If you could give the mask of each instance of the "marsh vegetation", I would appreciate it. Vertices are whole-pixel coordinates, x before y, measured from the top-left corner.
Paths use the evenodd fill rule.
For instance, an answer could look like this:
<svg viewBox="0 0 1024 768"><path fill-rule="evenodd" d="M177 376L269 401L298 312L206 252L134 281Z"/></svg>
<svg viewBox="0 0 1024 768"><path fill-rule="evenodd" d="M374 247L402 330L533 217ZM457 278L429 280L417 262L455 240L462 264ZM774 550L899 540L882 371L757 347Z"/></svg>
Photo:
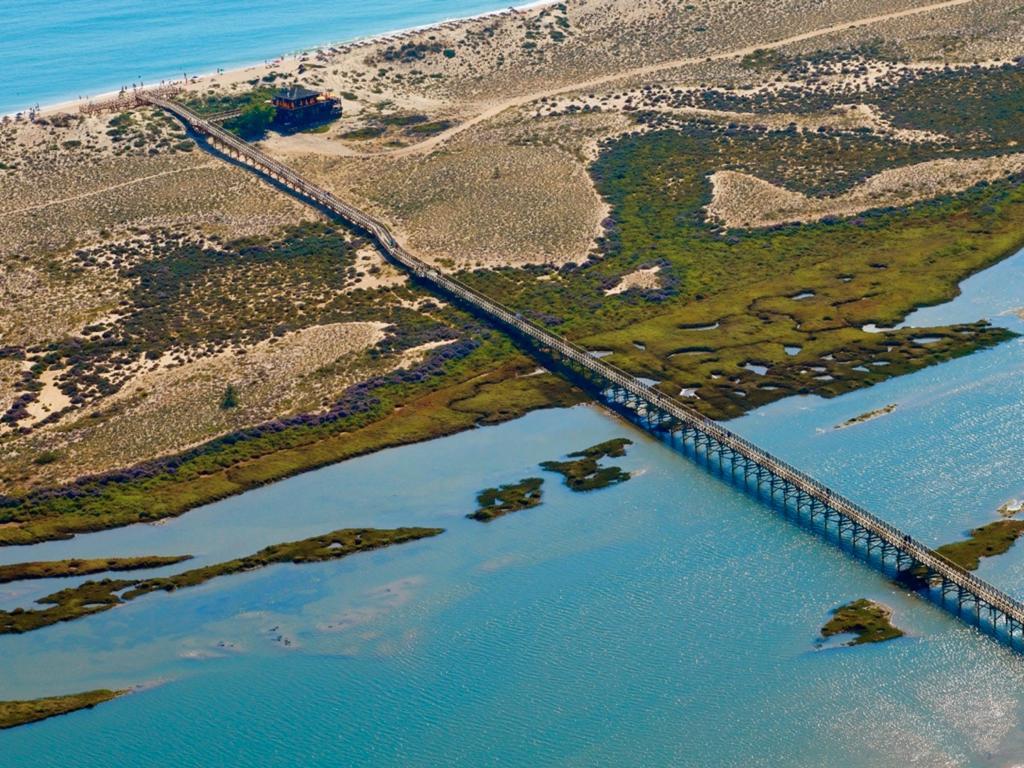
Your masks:
<svg viewBox="0 0 1024 768"><path fill-rule="evenodd" d="M71 559L55 561L38 561L4 565L0 565L0 584L25 580L80 576L106 572L141 570L174 565L189 559L190 555L181 556L147 556Z"/></svg>
<svg viewBox="0 0 1024 768"><path fill-rule="evenodd" d="M889 404L884 407L872 410L850 418L835 426L834 429L843 429L870 421L892 413L897 408L897 404Z"/></svg>
<svg viewBox="0 0 1024 768"><path fill-rule="evenodd" d="M543 470L563 474L565 484L571 489L578 492L594 490L625 482L630 479L631 475L617 466L604 466L599 463L601 459L608 457L620 457L625 455L627 445L631 445L632 441L626 438L615 438L587 448L569 453L567 461L545 461L540 465Z"/></svg>
<svg viewBox="0 0 1024 768"><path fill-rule="evenodd" d="M124 690L120 691L101 689L81 693L28 700L14 701L0 701L0 729L6 729L89 708L126 694Z"/></svg>
<svg viewBox="0 0 1024 768"><path fill-rule="evenodd" d="M890 27L924 31L877 43L873 30L851 30L740 60L717 59L515 105L419 157L404 151L471 118L483 92L496 100L615 70L733 44L751 9L746 2L722 8L590 0L404 34L388 41L308 54L237 82L215 77L189 87L189 104L208 114L264 102L279 80L338 90L354 120L325 135L305 135L299 167L383 214L425 256L555 331L561 332L714 417L731 417L795 392L833 396L1003 341L1009 333L980 322L935 329L866 334L864 324L892 326L914 306L946 300L963 277L1000 259L1022 243L1024 197L1015 175L961 187L939 185L930 200L866 208L853 215L757 228L727 226L710 212L716 172L743 174L820 202L842 196L872 176L925 163L1012 153L1021 138L1013 110L1021 66L907 64L912 55L946 56L949 40L915 17ZM0 315L7 346L0 353L0 392L5 396L0 543L23 543L163 517L304 470L377 449L514 417L532 408L578 402L581 394L550 376L517 378L531 365L508 340L405 280L353 236L236 170L195 151L177 126L149 109L129 114L0 127L0 169L13 192L0 245L12 298ZM964 28L956 50L996 50L983 25L1015 30L1020 20L989 7ZM330 145L342 130L371 132L361 141L382 155L352 162ZM794 23L787 9L758 7L759 35L781 39ZM832 23L837 5L810 9L799 25Z"/></svg>
<svg viewBox="0 0 1024 768"><path fill-rule="evenodd" d="M993 557L1006 553L1024 532L1024 521L1012 519L1001 519L970 530L967 539L943 545L937 548L938 552L967 570L975 570L979 567L981 558Z"/></svg>
<svg viewBox="0 0 1024 768"><path fill-rule="evenodd" d="M0 634L24 633L55 624L106 611L155 591L169 592L202 584L215 578L254 570L281 563L301 564L322 562L342 558L361 551L367 551L437 535L444 531L438 528L400 528L396 529L341 529L321 536L269 546L249 556L182 572L176 575L142 580L108 579L87 582L40 598L36 603L47 607L39 609L0 611Z"/></svg>
<svg viewBox="0 0 1024 768"><path fill-rule="evenodd" d="M822 627L821 634L823 639L844 634L853 634L854 638L845 644L854 645L882 642L904 636L904 632L893 625L891 621L892 614L889 608L873 601L863 598L851 602L837 608L827 623Z"/></svg>
<svg viewBox="0 0 1024 768"><path fill-rule="evenodd" d="M901 209L868 211L852 219L739 231L726 230L707 220L703 212L712 191L707 175L723 165L738 167L818 195L846 188L876 170L929 152L881 138L775 134L692 125L673 130L658 130L611 141L592 168L598 187L613 209L598 248L585 263L556 270L542 267L475 271L463 275L476 289L502 296L528 316L595 349L612 350L614 364L657 381L664 392L695 391L694 406L715 418L731 417L768 402L799 392L832 396L1004 341L1012 334L982 322L927 330L939 339L928 346L914 343L923 330L902 329L867 335L861 328L868 323L893 325L915 306L937 303L955 294L957 281L1007 255L1023 241L1024 193L1015 177ZM606 295L624 275L658 265L658 286ZM751 360L768 369L764 376L743 368ZM691 326L716 324L713 330L694 332ZM798 167L787 160L797 155L804 159ZM704 354L678 354L698 347Z"/></svg>
<svg viewBox="0 0 1024 768"><path fill-rule="evenodd" d="M516 483L503 485L495 488L489 488L480 492L477 497L478 509L466 517L482 522L488 522L502 516L536 506L541 505L543 478L525 478Z"/></svg>

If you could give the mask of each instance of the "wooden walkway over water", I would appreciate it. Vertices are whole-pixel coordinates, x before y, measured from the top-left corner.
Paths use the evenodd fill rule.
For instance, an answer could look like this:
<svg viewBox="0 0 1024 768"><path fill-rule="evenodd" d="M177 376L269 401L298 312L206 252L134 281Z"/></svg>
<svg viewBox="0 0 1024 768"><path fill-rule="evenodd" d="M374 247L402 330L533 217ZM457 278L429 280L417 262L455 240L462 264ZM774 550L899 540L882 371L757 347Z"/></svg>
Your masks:
<svg viewBox="0 0 1024 768"><path fill-rule="evenodd" d="M210 121L160 95L142 93L138 100L166 110L212 142L221 152L249 166L308 201L332 213L372 237L389 258L422 281L516 335L589 380L608 402L655 434L677 443L721 474L766 498L820 533L846 543L877 566L916 585L943 607L1017 649L1024 641L1024 604L779 458L762 449L676 399L650 387L628 373L590 354L587 350L551 332L413 256L398 243L385 225Z"/></svg>

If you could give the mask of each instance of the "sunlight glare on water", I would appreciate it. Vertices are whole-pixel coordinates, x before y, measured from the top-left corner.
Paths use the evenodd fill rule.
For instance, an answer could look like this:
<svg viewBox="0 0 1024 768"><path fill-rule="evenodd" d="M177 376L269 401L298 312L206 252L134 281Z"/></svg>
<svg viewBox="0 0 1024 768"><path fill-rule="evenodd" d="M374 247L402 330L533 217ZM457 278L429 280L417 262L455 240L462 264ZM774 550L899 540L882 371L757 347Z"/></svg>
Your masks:
<svg viewBox="0 0 1024 768"><path fill-rule="evenodd" d="M3 562L96 554L194 553L200 565L343 526L440 525L448 531L439 537L325 564L275 567L171 594L155 594L103 615L25 635L0 637L0 699L151 683L151 688L89 711L0 734L2 765L75 766L351 765L764 766L1007 766L1024 753L1024 667L1020 656L895 586L874 570L726 485L665 446L594 407L539 411L510 423L366 456L210 505L160 526L139 526L0 552ZM829 401L813 397L786 399L730 425L926 541L939 544L995 517L997 504L1024 491L1023 344L1013 342ZM624 485L575 495L546 472L543 505L484 525L466 519L479 489L539 474L538 462L623 434L636 442L618 463L636 475ZM875 646L818 648L815 640L831 609L860 596L884 602L907 637ZM946 322L966 302L976 316L983 306L1023 305L1020 255L964 284L964 296L928 320ZM982 574L1013 594L1024 595L1024 547L983 564ZM840 431L832 426L892 402L898 407L887 416ZM1024 323L993 311L996 321L1024 331Z"/></svg>

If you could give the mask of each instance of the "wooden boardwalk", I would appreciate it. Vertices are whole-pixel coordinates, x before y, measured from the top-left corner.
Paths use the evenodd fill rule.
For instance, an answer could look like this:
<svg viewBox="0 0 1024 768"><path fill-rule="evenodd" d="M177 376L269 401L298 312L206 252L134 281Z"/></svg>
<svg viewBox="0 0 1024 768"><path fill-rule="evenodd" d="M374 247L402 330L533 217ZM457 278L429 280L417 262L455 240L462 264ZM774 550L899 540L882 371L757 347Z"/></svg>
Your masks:
<svg viewBox="0 0 1024 768"><path fill-rule="evenodd" d="M123 112L151 102L152 98L168 99L182 90L178 84L168 84L147 89L123 89L114 95L95 101L90 99L79 105L79 113L83 115L90 115L108 112Z"/></svg>
<svg viewBox="0 0 1024 768"><path fill-rule="evenodd" d="M142 94L138 100L166 110L216 145L220 151L248 165L312 203L331 212L372 237L389 258L415 276L540 349L590 380L610 403L629 412L640 424L654 433L680 443L731 480L761 492L767 489L769 500L794 513L818 531L847 541L875 564L913 581L936 602L1016 649L1024 640L1024 604L779 458L762 449L680 401L650 387L624 371L590 354L587 350L551 332L413 256L398 243L384 224L302 177L292 169L188 109L159 95Z"/></svg>

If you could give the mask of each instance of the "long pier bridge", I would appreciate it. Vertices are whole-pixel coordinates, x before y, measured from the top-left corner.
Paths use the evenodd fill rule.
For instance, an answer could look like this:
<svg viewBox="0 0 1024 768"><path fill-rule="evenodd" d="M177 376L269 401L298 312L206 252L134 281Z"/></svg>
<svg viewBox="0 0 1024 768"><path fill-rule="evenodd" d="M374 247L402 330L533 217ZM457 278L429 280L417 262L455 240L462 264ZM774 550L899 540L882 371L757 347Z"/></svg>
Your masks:
<svg viewBox="0 0 1024 768"><path fill-rule="evenodd" d="M610 404L659 437L670 440L727 478L786 510L814 530L845 543L875 565L920 588L933 601L1015 649L1024 648L1024 604L786 462L764 450L678 400L647 385L631 375L442 272L404 250L384 224L299 175L296 171L185 107L156 93L138 93L137 100L170 112L196 132L205 136L220 152L248 166L311 203L334 214L371 237L389 258L419 279L516 335L590 382Z"/></svg>

